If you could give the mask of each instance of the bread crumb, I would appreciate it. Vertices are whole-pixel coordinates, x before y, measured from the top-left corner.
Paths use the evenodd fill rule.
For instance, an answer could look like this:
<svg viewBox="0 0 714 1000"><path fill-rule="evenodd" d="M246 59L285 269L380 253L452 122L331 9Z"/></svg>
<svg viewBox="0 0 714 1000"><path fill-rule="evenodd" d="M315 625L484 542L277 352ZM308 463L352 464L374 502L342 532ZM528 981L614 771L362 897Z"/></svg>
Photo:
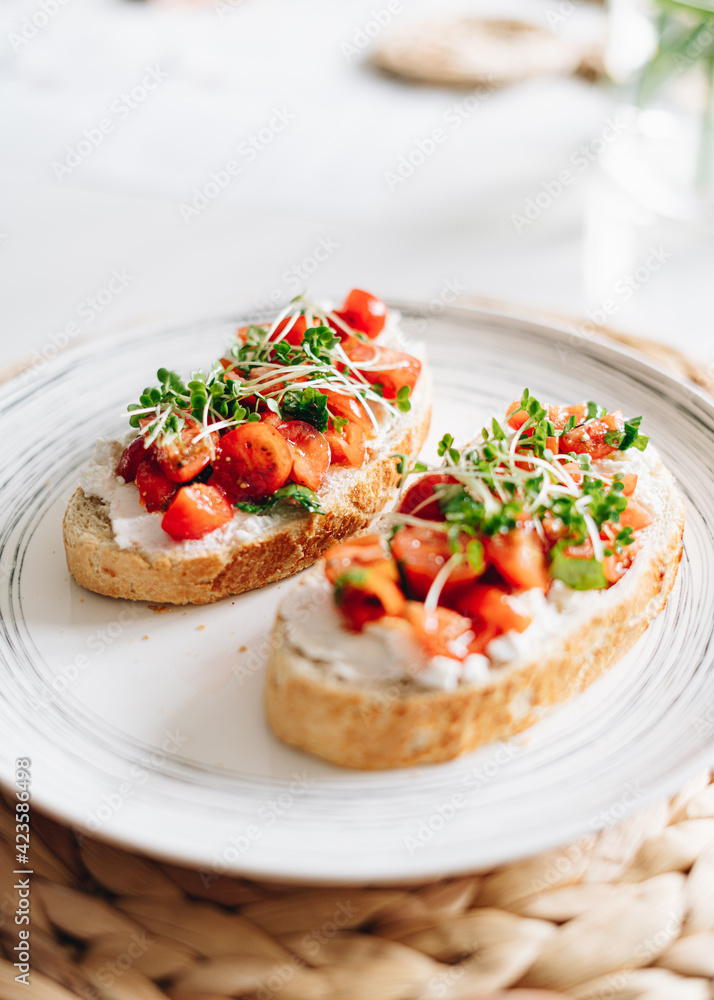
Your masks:
<svg viewBox="0 0 714 1000"><path fill-rule="evenodd" d="M149 636L147 635L145 635L141 638L144 640L148 640L149 638Z"/></svg>
<svg viewBox="0 0 714 1000"><path fill-rule="evenodd" d="M204 630L206 626L204 625L200 625L196 627L196 630Z"/></svg>
<svg viewBox="0 0 714 1000"><path fill-rule="evenodd" d="M241 645L239 648L239 652L241 652L242 653L247 651L248 647L245 645Z"/></svg>
<svg viewBox="0 0 714 1000"><path fill-rule="evenodd" d="M149 604L148 607L151 611L157 614L169 612L173 609L167 605L155 605Z"/></svg>

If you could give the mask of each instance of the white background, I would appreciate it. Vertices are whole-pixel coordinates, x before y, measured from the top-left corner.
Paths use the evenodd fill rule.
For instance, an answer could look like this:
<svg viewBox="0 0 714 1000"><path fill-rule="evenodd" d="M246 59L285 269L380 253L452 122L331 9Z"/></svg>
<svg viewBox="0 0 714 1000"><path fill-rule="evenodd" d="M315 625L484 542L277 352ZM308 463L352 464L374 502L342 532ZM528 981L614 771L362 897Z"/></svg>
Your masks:
<svg viewBox="0 0 714 1000"><path fill-rule="evenodd" d="M600 167L589 164L540 216L519 231L512 218L568 165L577 147L590 144L618 112L618 94L575 79L550 79L521 84L472 101L458 128L448 124L469 93L402 83L371 70L366 47L355 57L347 48L387 2L308 0L217 0L185 6L122 0L42 0L54 16L27 41L17 38L40 8L40 0L6 0L0 10L0 247L1 291L0 365L52 347L70 330L74 339L144 320L215 315L291 297L299 281L316 294L340 296L355 284L387 297L430 300L451 284L467 292L580 315L601 305L624 265L640 263L652 245L664 248L668 259L627 301L618 297L610 323L680 345L708 363L714 363L709 313L712 261L709 249L646 219L634 242L615 226L603 226ZM384 32L398 32L413 21L448 12L520 13L565 35L595 40L602 35L603 14L582 4L555 24L561 0L434 2L404 0ZM387 175L438 126L448 137L413 175L391 186ZM232 159L242 171L189 222L180 209ZM241 144L269 124L277 108L293 118L250 162ZM166 78L133 109L119 112L120 95L139 86L151 67ZM94 134L106 119L113 128L72 170L63 169L87 129ZM335 248L304 282L294 275L322 240ZM89 302L106 288L115 270L125 275L123 286L100 311Z"/></svg>

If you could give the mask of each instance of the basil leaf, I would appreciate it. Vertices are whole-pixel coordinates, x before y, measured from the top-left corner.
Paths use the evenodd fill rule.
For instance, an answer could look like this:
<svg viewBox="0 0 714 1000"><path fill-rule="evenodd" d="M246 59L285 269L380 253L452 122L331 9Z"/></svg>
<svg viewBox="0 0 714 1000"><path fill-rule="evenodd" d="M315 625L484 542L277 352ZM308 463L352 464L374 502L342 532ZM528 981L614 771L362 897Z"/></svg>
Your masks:
<svg viewBox="0 0 714 1000"><path fill-rule="evenodd" d="M323 514L325 513L315 492L305 486L294 483L288 483L263 501L258 503L241 503L235 504L238 508L247 512L262 515L273 512L274 508L282 501L300 505L309 512Z"/></svg>
<svg viewBox="0 0 714 1000"><path fill-rule="evenodd" d="M644 451L649 441L649 437L643 436L639 434L639 428L642 420L641 416L626 421L624 436L618 450L623 451L631 447L633 447L640 451Z"/></svg>
<svg viewBox="0 0 714 1000"><path fill-rule="evenodd" d="M551 576L562 581L568 586L575 590L606 589L608 585L604 573L602 563L596 559L581 559L568 557L560 549L555 555L550 566L550 572Z"/></svg>

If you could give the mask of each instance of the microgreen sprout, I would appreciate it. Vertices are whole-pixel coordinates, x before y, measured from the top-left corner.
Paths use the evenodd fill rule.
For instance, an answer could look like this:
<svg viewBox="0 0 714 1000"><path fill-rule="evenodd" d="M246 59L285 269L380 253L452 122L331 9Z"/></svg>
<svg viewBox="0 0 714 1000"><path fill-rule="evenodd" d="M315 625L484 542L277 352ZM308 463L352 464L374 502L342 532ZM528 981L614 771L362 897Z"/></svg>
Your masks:
<svg viewBox="0 0 714 1000"><path fill-rule="evenodd" d="M330 426L339 434L349 419L330 410L328 392L350 397L364 411L376 434L380 428L375 408L377 404L393 416L411 408L408 386L400 388L394 401L384 399L381 384L371 384L362 372L382 370L377 360L359 360L359 368L345 353L334 326L353 336L358 336L335 313L325 311L299 295L278 316L270 326L251 324L230 345L226 357L215 363L210 371L194 371L186 384L176 372L161 367L157 373L158 386L145 388L137 403L129 404L131 426L139 429L149 443L167 444L192 419L203 425L198 438L248 422L260 421L260 406L267 407L285 420L304 420L323 432ZM302 316L308 324L298 345L286 339Z"/></svg>

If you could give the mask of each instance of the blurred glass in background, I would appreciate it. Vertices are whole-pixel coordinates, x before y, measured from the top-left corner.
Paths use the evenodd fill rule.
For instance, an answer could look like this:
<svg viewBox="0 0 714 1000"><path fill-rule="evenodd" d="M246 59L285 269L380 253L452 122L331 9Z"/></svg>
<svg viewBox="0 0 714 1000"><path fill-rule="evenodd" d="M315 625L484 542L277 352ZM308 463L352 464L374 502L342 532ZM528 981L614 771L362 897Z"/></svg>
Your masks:
<svg viewBox="0 0 714 1000"><path fill-rule="evenodd" d="M658 271L666 267L672 280L652 283L648 311L678 314L682 323L701 305L701 290L711 278L714 266L714 5L666 0L609 0L609 39L605 55L605 70L616 86L623 133L621 139L605 148L600 156L601 175L591 189L586 215L585 280L591 318L599 322L623 323L631 310L636 294ZM710 345L701 344L705 355Z"/></svg>

